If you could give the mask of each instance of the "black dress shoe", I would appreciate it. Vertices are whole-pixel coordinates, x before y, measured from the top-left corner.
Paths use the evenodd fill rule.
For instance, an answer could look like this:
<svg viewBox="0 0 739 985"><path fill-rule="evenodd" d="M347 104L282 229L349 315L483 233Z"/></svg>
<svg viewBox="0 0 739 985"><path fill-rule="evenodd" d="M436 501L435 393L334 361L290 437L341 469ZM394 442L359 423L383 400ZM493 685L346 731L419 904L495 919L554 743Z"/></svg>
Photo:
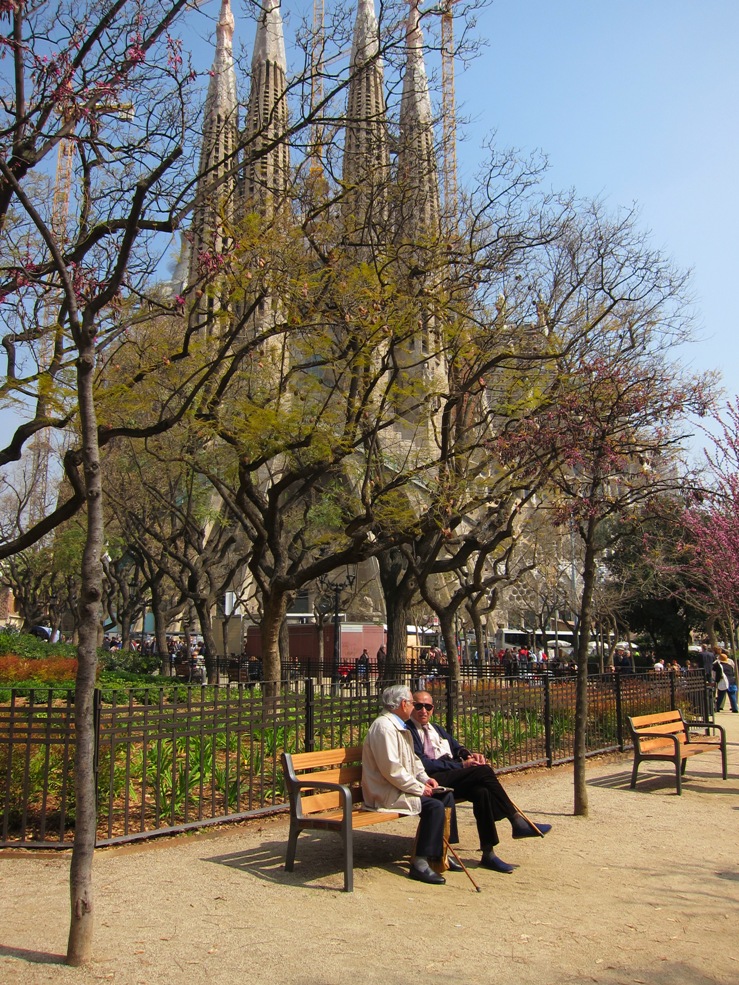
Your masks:
<svg viewBox="0 0 739 985"><path fill-rule="evenodd" d="M412 865L409 872L409 877L414 880L430 884L445 884L446 881L444 877L430 869L421 870Z"/></svg>
<svg viewBox="0 0 739 985"><path fill-rule="evenodd" d="M485 868L502 873L510 874L515 870L516 866L510 864L505 862L493 853L484 853L479 864Z"/></svg>
<svg viewBox="0 0 739 985"><path fill-rule="evenodd" d="M448 870L452 872L460 872L464 871L462 866L453 856L449 855L447 857L447 862Z"/></svg>
<svg viewBox="0 0 739 985"><path fill-rule="evenodd" d="M512 826L512 837L514 840L519 839L543 836L551 830L552 824L537 824L536 826L521 815L515 815L511 822Z"/></svg>

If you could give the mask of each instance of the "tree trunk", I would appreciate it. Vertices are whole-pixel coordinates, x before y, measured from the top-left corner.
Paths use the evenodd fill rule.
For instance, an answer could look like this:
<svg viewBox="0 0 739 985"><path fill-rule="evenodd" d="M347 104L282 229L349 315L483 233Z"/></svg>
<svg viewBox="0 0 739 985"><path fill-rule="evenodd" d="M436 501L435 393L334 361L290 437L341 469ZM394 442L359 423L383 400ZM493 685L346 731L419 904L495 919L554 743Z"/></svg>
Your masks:
<svg viewBox="0 0 739 985"><path fill-rule="evenodd" d="M407 569L407 564L400 551L394 548L379 554L378 565L386 609L387 633L386 657L384 678L389 682L397 680L401 670L407 664L407 631L410 602L415 585Z"/></svg>
<svg viewBox="0 0 739 985"><path fill-rule="evenodd" d="M263 613L260 627L262 643L263 677L265 692L265 696L275 697L279 689L281 665L279 644L281 628L285 617L288 601L288 594L277 590L270 593L263 598Z"/></svg>
<svg viewBox="0 0 739 985"><path fill-rule="evenodd" d="M157 651L160 658L160 675L169 677L172 673L170 656L168 650L166 629L167 621L162 608L162 601L159 594L157 579L153 579L151 583L152 603Z"/></svg>
<svg viewBox="0 0 739 985"><path fill-rule="evenodd" d="M78 659L75 695L75 832L70 871L71 916L66 961L69 965L78 966L91 961L94 911L92 885L92 866L96 836L96 800L94 766L95 739L94 728L94 695L96 674L98 633L101 617L102 586L103 574L101 556L104 541L102 487L96 417L93 394L94 346L91 337L88 344L80 348L77 366L77 379L87 515L86 540L82 559Z"/></svg>
<svg viewBox="0 0 739 985"><path fill-rule="evenodd" d="M454 681L458 681L460 677L460 670L459 657L457 649L457 642L454 627L455 612L445 609L439 609L436 614L439 619L441 633L444 640L448 665L448 671L450 678Z"/></svg>
<svg viewBox="0 0 739 985"><path fill-rule="evenodd" d="M207 680L209 684L217 684L217 648L213 630L212 615L212 601L201 596L193 603L197 614L204 645Z"/></svg>
<svg viewBox="0 0 739 985"><path fill-rule="evenodd" d="M588 527L583 563L583 587L578 624L577 669L576 702L574 748L574 815L579 816L588 816L588 795L586 781L586 744L588 713L588 646L591 632L592 614L592 601L595 583L595 564L596 554L595 545L596 525L592 520Z"/></svg>
<svg viewBox="0 0 739 985"><path fill-rule="evenodd" d="M485 655L483 633L482 622L476 605L472 604L467 607L473 627L475 636L477 655L477 659L476 663L478 667L482 664Z"/></svg>
<svg viewBox="0 0 739 985"><path fill-rule="evenodd" d="M283 617L280 627L278 642L280 656L281 676L286 676L285 671L289 671L287 675L289 677L290 660L289 629L287 619ZM290 603L286 600L285 611Z"/></svg>

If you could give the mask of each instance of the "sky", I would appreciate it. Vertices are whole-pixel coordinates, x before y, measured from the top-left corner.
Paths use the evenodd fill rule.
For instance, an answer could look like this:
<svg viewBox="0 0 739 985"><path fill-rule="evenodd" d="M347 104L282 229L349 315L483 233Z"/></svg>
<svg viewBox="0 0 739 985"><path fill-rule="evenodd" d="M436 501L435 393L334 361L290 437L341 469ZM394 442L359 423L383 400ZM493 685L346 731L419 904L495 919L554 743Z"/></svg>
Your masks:
<svg viewBox="0 0 739 985"><path fill-rule="evenodd" d="M480 136L496 130L496 145L528 152L539 148L549 160L548 182L556 189L574 188L580 196L602 199L609 208L638 206L641 226L651 232L653 245L692 273L697 342L684 347L679 357L693 372L701 374L720 369L727 399L738 392L739 335L736 299L739 216L737 107L739 103L739 4L734 0L497 0L478 17L477 29L488 45L480 59L456 74L457 115L469 117L468 139L458 147L461 182L479 160Z"/></svg>

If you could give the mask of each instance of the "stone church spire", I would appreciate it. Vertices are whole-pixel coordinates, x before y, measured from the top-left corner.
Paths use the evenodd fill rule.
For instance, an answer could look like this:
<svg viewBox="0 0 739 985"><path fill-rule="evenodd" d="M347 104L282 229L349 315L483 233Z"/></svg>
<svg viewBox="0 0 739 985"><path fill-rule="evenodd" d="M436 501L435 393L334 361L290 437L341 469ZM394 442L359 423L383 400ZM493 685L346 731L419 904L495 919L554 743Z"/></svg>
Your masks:
<svg viewBox="0 0 739 985"><path fill-rule="evenodd" d="M396 228L404 241L416 243L435 238L439 230L440 216L438 168L434 142L434 130L432 108L423 54L423 39L417 0L411 0L407 28L407 54L399 121L400 129L397 168L399 185L397 203Z"/></svg>
<svg viewBox="0 0 739 985"><path fill-rule="evenodd" d="M358 0L351 55L342 179L346 190L343 208L345 230L348 240L366 243L382 240L386 231L387 211L387 185L389 174L389 161L383 63L379 53L379 30L374 8L374 0Z"/></svg>
<svg viewBox="0 0 739 985"><path fill-rule="evenodd" d="M203 135L191 235L188 283L192 285L202 276L204 265L204 254L221 254L227 252L231 244L232 227L236 209L236 155L238 143L238 106L233 51L234 19L230 6L230 0L223 0L216 29L216 50L204 110Z"/></svg>
<svg viewBox="0 0 739 985"><path fill-rule="evenodd" d="M257 208L265 212L274 204L283 200L287 189L289 162L289 151L285 137L288 125L287 86L287 71L283 31L279 0L265 0L256 33L252 61L252 76L244 138L245 165L244 180L244 196L246 209Z"/></svg>

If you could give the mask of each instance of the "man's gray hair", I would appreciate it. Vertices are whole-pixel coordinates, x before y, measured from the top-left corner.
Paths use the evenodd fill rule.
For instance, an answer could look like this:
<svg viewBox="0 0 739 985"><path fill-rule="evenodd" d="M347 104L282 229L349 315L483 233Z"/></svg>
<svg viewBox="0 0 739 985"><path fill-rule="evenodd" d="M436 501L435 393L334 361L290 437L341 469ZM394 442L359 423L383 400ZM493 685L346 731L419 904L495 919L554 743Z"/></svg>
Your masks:
<svg viewBox="0 0 739 985"><path fill-rule="evenodd" d="M390 711L394 711L401 706L401 702L405 699L412 700L412 694L410 688L404 685L394 685L387 688L382 692L381 699L382 704L385 710Z"/></svg>

